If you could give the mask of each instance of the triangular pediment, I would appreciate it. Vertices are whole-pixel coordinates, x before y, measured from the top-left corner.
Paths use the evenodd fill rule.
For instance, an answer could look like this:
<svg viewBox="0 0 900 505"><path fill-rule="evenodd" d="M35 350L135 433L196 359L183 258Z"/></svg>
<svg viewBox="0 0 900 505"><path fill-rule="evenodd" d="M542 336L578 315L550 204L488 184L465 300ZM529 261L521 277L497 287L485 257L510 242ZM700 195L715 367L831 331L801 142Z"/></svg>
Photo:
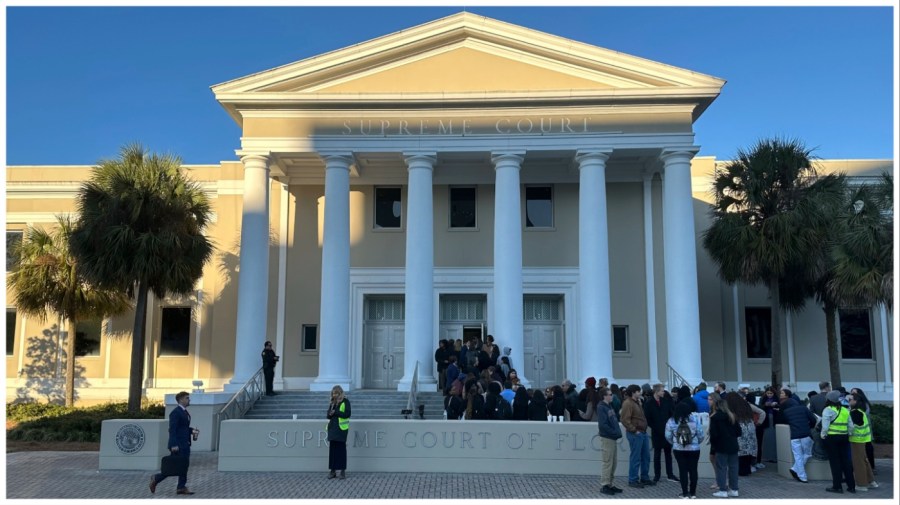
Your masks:
<svg viewBox="0 0 900 505"><path fill-rule="evenodd" d="M683 101L696 96L700 111L718 95L724 80L468 13L460 13L353 46L213 86L217 99L235 115L238 104L245 109L252 103L283 106L313 104L392 102L415 100L419 103L474 102L489 99L513 100L536 98L594 100L636 98L642 100L671 97Z"/></svg>

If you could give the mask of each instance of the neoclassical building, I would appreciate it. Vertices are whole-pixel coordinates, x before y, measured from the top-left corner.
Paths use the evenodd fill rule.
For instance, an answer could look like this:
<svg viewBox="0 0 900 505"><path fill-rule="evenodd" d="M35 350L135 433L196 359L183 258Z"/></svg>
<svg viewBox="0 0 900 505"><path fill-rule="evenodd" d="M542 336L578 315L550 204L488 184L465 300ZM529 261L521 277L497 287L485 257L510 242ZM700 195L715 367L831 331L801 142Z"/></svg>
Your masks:
<svg viewBox="0 0 900 505"><path fill-rule="evenodd" d="M418 389L436 389L434 354L439 339L494 336L501 347L510 347L513 365L527 384L540 386L604 375L621 384L666 381L671 368L695 385L702 379L763 385L770 371L771 306L762 287L723 284L698 239L709 224L709 183L719 159L698 155L702 139L695 139L693 124L722 91L724 80L467 13L460 13L363 43L213 86L214 97L243 130L235 144L238 160L185 167L210 198L216 215L208 231L219 249L190 298L154 300L147 322L146 389L155 398L203 379L206 390L236 390L257 372L264 340L272 340L281 359L276 370L276 388L326 390L338 383L349 389L408 389L418 368ZM24 317L7 301L7 399L61 395L65 340L57 322ZM18 239L24 226L52 224L54 213L72 212L75 192L91 171L87 166L7 166L7 244ZM887 399L893 396L892 314L881 306L840 311L843 380ZM80 325L77 337L78 397L84 401L126 397L132 313ZM785 380L803 392L828 375L824 314L811 300L804 312L783 318ZM893 160L824 160L822 171L844 171L861 182L895 170Z"/></svg>

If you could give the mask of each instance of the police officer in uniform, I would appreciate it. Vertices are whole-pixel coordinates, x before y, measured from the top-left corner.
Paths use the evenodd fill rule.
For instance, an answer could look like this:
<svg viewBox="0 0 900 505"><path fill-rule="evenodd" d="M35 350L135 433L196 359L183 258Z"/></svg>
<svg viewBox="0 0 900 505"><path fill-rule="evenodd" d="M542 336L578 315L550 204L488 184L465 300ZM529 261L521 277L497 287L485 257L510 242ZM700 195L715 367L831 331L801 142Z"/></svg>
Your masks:
<svg viewBox="0 0 900 505"><path fill-rule="evenodd" d="M261 354L263 365L263 370L265 379L266 395L269 396L274 396L275 394L273 387L274 371L275 366L279 359L279 358L272 349L272 345L271 341L266 341L264 345L264 349Z"/></svg>

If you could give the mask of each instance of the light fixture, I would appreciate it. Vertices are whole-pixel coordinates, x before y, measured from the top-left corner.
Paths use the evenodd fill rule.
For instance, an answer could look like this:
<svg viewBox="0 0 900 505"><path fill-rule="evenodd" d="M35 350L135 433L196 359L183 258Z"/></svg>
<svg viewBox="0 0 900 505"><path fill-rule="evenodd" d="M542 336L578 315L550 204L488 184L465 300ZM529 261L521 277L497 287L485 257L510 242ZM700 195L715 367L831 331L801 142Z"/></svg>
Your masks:
<svg viewBox="0 0 900 505"><path fill-rule="evenodd" d="M203 384L204 384L202 380L194 380L193 379L192 384L194 387L193 393L203 393L204 391L202 388Z"/></svg>

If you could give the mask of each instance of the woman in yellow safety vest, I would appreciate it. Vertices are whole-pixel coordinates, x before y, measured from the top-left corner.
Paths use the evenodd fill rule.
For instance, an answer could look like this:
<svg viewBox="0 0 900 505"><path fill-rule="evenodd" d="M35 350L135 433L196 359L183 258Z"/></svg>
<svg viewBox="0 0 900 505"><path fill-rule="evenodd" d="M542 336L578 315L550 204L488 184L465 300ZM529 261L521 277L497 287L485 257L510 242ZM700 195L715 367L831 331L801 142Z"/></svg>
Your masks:
<svg viewBox="0 0 900 505"><path fill-rule="evenodd" d="M822 420L821 436L828 454L833 483L826 491L836 493L843 493L842 476L847 485L847 492L856 493L856 487L850 455L849 435L854 427L850 415L850 410L841 405L840 391L833 390L827 393L825 407L823 411Z"/></svg>
<svg viewBox="0 0 900 505"><path fill-rule="evenodd" d="M347 462L346 442L348 437L349 421L351 414L351 407L348 399L344 397L344 392L340 385L335 385L331 392L331 399L327 415L329 421L327 427L327 437L329 444L329 479L337 477L336 471L340 470L340 479L345 479L345 473Z"/></svg>
<svg viewBox="0 0 900 505"><path fill-rule="evenodd" d="M851 393L847 398L850 409L850 417L854 427L849 436L852 463L857 491L866 491L870 488L876 488L880 486L874 481L874 476L866 454L866 444L870 442L872 438L869 418L863 408L865 403Z"/></svg>

